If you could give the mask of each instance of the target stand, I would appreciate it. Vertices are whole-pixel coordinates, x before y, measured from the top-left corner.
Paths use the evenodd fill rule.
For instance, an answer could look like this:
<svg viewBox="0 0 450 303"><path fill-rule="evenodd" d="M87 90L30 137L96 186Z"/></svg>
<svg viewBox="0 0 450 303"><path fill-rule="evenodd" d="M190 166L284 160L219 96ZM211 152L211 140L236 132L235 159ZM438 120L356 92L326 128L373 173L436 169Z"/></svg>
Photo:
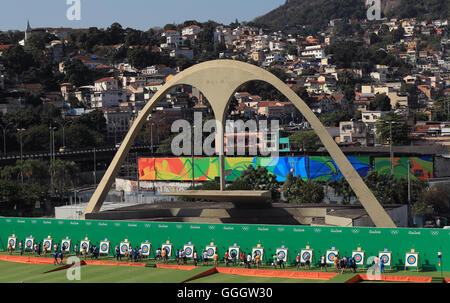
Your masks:
<svg viewBox="0 0 450 303"><path fill-rule="evenodd" d="M43 249L44 253L51 252L52 248L53 241L51 237L49 235L48 238L44 239L43 242Z"/></svg>
<svg viewBox="0 0 450 303"><path fill-rule="evenodd" d="M260 264L264 264L263 260L264 254L264 248L259 245L257 247L253 247L252 250L252 261L255 262L256 260L256 255L257 253L260 257Z"/></svg>
<svg viewBox="0 0 450 303"><path fill-rule="evenodd" d="M207 256L208 260L214 260L214 256L217 250L217 246L213 245L212 244L214 243L211 243L211 245L205 247L205 249Z"/></svg>
<svg viewBox="0 0 450 303"><path fill-rule="evenodd" d="M411 248L411 252L407 252L405 256L405 265L404 269L406 272L407 268L416 268L417 273L419 270L420 265L419 260L419 252L415 252L415 250Z"/></svg>
<svg viewBox="0 0 450 303"><path fill-rule="evenodd" d="M151 247L152 247L151 243L147 242L143 242L142 244L141 242L141 250L142 256L147 257L149 257L151 253Z"/></svg>
<svg viewBox="0 0 450 303"><path fill-rule="evenodd" d="M100 244L99 254L103 255L107 255L109 254L110 242L105 240L106 241L102 241Z"/></svg>
<svg viewBox="0 0 450 303"><path fill-rule="evenodd" d="M354 261L357 266L357 267L362 266L363 271L365 268L365 251L362 251L361 248L357 247L359 248L355 251L352 251L352 257Z"/></svg>
<svg viewBox="0 0 450 303"><path fill-rule="evenodd" d="M193 259L193 255L195 250L195 245L191 244L185 244L184 247L184 251L187 259L188 258Z"/></svg>
<svg viewBox="0 0 450 303"><path fill-rule="evenodd" d="M300 263L305 265L306 261L306 260L309 256L310 267L313 268L314 268L314 264L313 259L314 261L314 250L308 246L304 249L301 249L300 258Z"/></svg>
<svg viewBox="0 0 450 303"><path fill-rule="evenodd" d="M380 261L382 261L386 271L387 267L389 267L390 272L392 269L391 264L392 256L392 252L390 251L380 251L378 256Z"/></svg>
<svg viewBox="0 0 450 303"><path fill-rule="evenodd" d="M280 253L282 255L283 259L282 259L285 264L289 263L288 262L288 248L287 248L281 247L283 248L277 248L276 251L276 256L278 257Z"/></svg>
<svg viewBox="0 0 450 303"><path fill-rule="evenodd" d="M119 248L121 256L122 255L127 255L127 257L130 249L130 242L128 242L128 239L125 239L122 243L121 241Z"/></svg>
<svg viewBox="0 0 450 303"><path fill-rule="evenodd" d="M329 250L327 250L326 255L326 264L329 265L329 264L334 266L334 261L339 255L339 250L333 249Z"/></svg>
<svg viewBox="0 0 450 303"><path fill-rule="evenodd" d="M15 250L16 248L17 243L17 239L14 234L12 236L8 238L8 242L7 246L8 250L10 246L12 250Z"/></svg>
<svg viewBox="0 0 450 303"><path fill-rule="evenodd" d="M163 244L162 243L161 250L166 250L167 256L166 254L167 258L172 257L173 246L169 241L165 241L167 242Z"/></svg>
<svg viewBox="0 0 450 303"><path fill-rule="evenodd" d="M27 237L25 241L25 245L24 250L27 251L33 251L34 249L34 238L30 237Z"/></svg>

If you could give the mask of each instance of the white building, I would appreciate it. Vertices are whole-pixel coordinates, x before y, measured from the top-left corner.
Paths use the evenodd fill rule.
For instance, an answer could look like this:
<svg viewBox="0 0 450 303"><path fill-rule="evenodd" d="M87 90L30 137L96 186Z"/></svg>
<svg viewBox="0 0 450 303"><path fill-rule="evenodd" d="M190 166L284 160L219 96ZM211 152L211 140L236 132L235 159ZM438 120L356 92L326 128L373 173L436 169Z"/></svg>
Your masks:
<svg viewBox="0 0 450 303"><path fill-rule="evenodd" d="M91 95L91 107L96 108L105 108L116 107L120 105L120 103L127 101L127 94L123 90L119 89L117 80L113 78L103 78L95 81L94 91Z"/></svg>
<svg viewBox="0 0 450 303"><path fill-rule="evenodd" d="M130 127L131 113L130 111L117 107L113 107L111 108L107 108L103 109L103 114L106 120L107 133L109 138L115 138L116 143L119 143L124 135L127 133Z"/></svg>
<svg viewBox="0 0 450 303"><path fill-rule="evenodd" d="M317 59L321 59L325 58L325 50L319 45L315 45L311 46L306 46L304 50L301 53L302 56L307 57L312 56Z"/></svg>
<svg viewBox="0 0 450 303"><path fill-rule="evenodd" d="M192 26L188 26L182 29L182 36L190 36L197 35L201 30L200 26L196 25L190 25Z"/></svg>

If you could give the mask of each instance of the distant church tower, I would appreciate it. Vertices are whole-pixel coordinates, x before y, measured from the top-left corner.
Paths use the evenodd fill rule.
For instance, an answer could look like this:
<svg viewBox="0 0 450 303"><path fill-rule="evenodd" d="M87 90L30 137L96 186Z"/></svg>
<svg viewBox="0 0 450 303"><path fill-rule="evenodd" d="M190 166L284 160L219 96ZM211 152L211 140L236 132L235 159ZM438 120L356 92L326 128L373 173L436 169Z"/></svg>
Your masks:
<svg viewBox="0 0 450 303"><path fill-rule="evenodd" d="M29 21L28 19L25 31L25 41L27 40L32 31L32 29L30 25Z"/></svg>

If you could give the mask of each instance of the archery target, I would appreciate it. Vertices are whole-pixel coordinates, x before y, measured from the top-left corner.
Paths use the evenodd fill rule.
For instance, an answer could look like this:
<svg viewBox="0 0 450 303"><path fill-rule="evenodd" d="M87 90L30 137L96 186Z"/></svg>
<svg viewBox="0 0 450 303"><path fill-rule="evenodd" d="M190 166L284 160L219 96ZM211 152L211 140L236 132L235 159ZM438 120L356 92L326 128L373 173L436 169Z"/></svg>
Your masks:
<svg viewBox="0 0 450 303"><path fill-rule="evenodd" d="M99 249L100 254L108 254L109 252L109 243L108 241L104 241L100 243L100 251Z"/></svg>
<svg viewBox="0 0 450 303"><path fill-rule="evenodd" d="M237 259L238 257L239 259L240 253L240 249L241 248L237 247L231 246L233 247L229 247L228 253L229 257L230 260L232 257L232 253L235 253Z"/></svg>
<svg viewBox="0 0 450 303"><path fill-rule="evenodd" d="M207 255L208 258L213 258L216 252L217 247L215 246L208 246L205 248Z"/></svg>
<svg viewBox="0 0 450 303"><path fill-rule="evenodd" d="M184 245L184 250L187 258L193 258L194 249L195 249L194 245Z"/></svg>
<svg viewBox="0 0 450 303"><path fill-rule="evenodd" d="M383 261L384 266L391 266L391 261L392 253L390 252L380 252L379 254L379 258L382 262Z"/></svg>
<svg viewBox="0 0 450 303"><path fill-rule="evenodd" d="M406 267L418 267L419 254L417 253L406 253L406 257L405 264Z"/></svg>
<svg viewBox="0 0 450 303"><path fill-rule="evenodd" d="M358 251L353 251L352 253L352 257L354 260L356 265L364 265L365 253L366 252Z"/></svg>
<svg viewBox="0 0 450 303"><path fill-rule="evenodd" d="M151 243L141 243L141 251L142 255L147 256L149 256L151 251Z"/></svg>
<svg viewBox="0 0 450 303"><path fill-rule="evenodd" d="M276 254L278 257L280 253L283 257L283 262L287 262L288 254L288 249L286 248L280 248L276 250Z"/></svg>
<svg viewBox="0 0 450 303"><path fill-rule="evenodd" d="M255 260L255 256L257 253L260 257L260 261L264 260L263 259L264 252L264 248L253 248L252 251L252 259Z"/></svg>
<svg viewBox="0 0 450 303"><path fill-rule="evenodd" d="M129 250L130 246L130 243L128 242L121 242L120 245L120 253L121 255L125 255Z"/></svg>
<svg viewBox="0 0 450 303"><path fill-rule="evenodd" d="M11 248L14 249L16 248L17 239L14 237L9 237L8 239L8 243L7 248L8 246L8 249L11 244Z"/></svg>
<svg viewBox="0 0 450 303"><path fill-rule="evenodd" d="M90 247L90 241L84 240L83 239L80 243L80 249L82 252L85 248L87 253L88 252Z"/></svg>
<svg viewBox="0 0 450 303"><path fill-rule="evenodd" d="M71 240L65 239L67 240L62 240L61 249L61 250L66 252L70 251Z"/></svg>
<svg viewBox="0 0 450 303"><path fill-rule="evenodd" d="M313 250L309 249L303 249L301 250L300 261L301 263L305 263L306 261L306 257L310 257L309 258L310 263L312 263L313 257Z"/></svg>
<svg viewBox="0 0 450 303"><path fill-rule="evenodd" d="M33 238L26 238L25 243L25 249L30 250L34 249L33 248L34 240Z"/></svg>
<svg viewBox="0 0 450 303"><path fill-rule="evenodd" d="M43 250L46 251L51 251L52 245L52 239L45 239L43 242Z"/></svg>
<svg viewBox="0 0 450 303"><path fill-rule="evenodd" d="M339 254L339 251L337 250L328 250L326 256L326 263L329 264L334 264L335 257L336 258L337 258Z"/></svg>
<svg viewBox="0 0 450 303"><path fill-rule="evenodd" d="M162 247L163 250L166 250L167 253L167 257L171 257L172 255L172 245L170 244L163 244Z"/></svg>

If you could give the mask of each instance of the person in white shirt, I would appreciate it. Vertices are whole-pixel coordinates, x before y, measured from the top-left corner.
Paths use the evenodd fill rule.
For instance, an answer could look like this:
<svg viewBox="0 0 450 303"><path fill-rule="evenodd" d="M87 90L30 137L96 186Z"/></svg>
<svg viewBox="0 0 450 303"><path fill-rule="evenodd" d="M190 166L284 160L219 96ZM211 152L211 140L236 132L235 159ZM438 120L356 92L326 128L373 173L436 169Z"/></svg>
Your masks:
<svg viewBox="0 0 450 303"><path fill-rule="evenodd" d="M250 253L247 255L247 266L250 270L251 267L252 257Z"/></svg>

